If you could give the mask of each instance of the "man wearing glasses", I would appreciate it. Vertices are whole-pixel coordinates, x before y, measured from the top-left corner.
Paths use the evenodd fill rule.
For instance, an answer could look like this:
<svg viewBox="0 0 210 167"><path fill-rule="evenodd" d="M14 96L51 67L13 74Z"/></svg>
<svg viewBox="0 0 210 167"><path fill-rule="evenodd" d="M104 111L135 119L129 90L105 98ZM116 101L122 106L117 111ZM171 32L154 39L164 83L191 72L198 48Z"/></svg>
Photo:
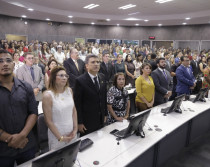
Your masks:
<svg viewBox="0 0 210 167"><path fill-rule="evenodd" d="M27 161L35 157L35 137L32 131L31 131L35 124L37 119L38 112L36 102L32 88L29 84L14 77L13 73L14 65L11 54L5 50L0 50L0 112L0 166L5 167L14 167L15 161L18 165Z"/></svg>
<svg viewBox="0 0 210 167"><path fill-rule="evenodd" d="M25 65L24 65L17 70L16 77L21 80L28 82L32 87L34 92L37 103L38 106L39 101L43 100L42 99L42 90L44 86L44 76L43 76L41 68L32 64L34 64L34 57L33 53L27 53L25 57Z"/></svg>
<svg viewBox="0 0 210 167"><path fill-rule="evenodd" d="M193 74L192 69L190 65L190 61L188 57L187 56L183 56L179 59L181 60L181 65L177 68L176 73L177 80L177 84L176 88L177 96L179 96L183 94L190 95L191 91L192 90L194 89L196 85L196 81Z"/></svg>

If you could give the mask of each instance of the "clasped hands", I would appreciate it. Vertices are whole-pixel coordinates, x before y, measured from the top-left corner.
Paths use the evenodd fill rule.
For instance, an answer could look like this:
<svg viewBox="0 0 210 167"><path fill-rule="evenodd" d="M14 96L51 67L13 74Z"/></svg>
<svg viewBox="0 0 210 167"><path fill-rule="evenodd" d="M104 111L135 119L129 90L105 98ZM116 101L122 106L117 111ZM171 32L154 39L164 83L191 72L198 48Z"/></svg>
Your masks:
<svg viewBox="0 0 210 167"><path fill-rule="evenodd" d="M23 149L26 145L28 142L29 141L27 137L26 137L20 133L18 134L9 135L9 137L4 141L9 144L8 145L8 146L16 149Z"/></svg>

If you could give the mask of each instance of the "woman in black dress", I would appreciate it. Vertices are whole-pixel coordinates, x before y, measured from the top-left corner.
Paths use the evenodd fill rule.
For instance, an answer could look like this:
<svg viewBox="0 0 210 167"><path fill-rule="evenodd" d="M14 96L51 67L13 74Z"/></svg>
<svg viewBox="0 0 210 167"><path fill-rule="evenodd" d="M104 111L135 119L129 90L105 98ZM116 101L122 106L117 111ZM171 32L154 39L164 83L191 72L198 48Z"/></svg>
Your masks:
<svg viewBox="0 0 210 167"><path fill-rule="evenodd" d="M113 85L109 90L107 93L107 99L108 115L107 121L109 125L110 124L113 123L117 121L123 121L123 119L127 119L129 115L130 106L130 102L127 90L124 89L125 83L125 77L124 73L118 73L116 74L115 75Z"/></svg>
<svg viewBox="0 0 210 167"><path fill-rule="evenodd" d="M136 76L135 65L133 63L132 58L130 54L129 54L126 56L125 63L126 78L125 83L126 85L131 84L133 88L134 86L135 88L135 74Z"/></svg>

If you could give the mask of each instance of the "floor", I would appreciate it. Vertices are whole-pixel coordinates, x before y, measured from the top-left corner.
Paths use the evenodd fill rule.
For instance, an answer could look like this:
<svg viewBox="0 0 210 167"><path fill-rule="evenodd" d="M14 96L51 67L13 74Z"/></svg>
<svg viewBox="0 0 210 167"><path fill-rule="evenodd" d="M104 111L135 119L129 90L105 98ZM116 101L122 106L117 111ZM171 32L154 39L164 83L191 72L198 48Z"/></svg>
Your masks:
<svg viewBox="0 0 210 167"><path fill-rule="evenodd" d="M184 149L177 155L168 160L163 167L210 167L210 132L208 132L208 133L201 137L188 147Z"/></svg>

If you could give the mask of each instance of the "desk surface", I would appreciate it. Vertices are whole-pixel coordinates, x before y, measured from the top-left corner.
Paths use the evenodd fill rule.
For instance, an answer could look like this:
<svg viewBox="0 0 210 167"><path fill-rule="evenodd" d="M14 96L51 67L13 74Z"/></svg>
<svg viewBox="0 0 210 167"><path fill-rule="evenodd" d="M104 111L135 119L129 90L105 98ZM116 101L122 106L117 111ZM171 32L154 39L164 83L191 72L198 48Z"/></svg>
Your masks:
<svg viewBox="0 0 210 167"><path fill-rule="evenodd" d="M210 101L205 102L207 103L199 102L193 103L189 101L183 101L181 108L183 112L182 114L173 112L165 116L159 111L163 108L170 106L172 102L169 102L153 108L148 119L146 124L144 128L145 136L147 137L143 138L139 137L140 136L133 135L125 139L121 140L119 146L117 143L116 137L108 133L115 129L121 130L128 126L128 121L122 122L117 122L97 131L87 135L81 138L82 139L89 138L94 141L94 144L89 148L83 151L78 153L78 159L82 167L92 167L94 161L99 161L99 165L96 166L100 166L111 167L109 166L121 167L126 165L153 146L167 135L172 132L191 119L195 117L210 108ZM20 166L23 167L27 167L31 165L31 161ZM158 126L162 131L156 131L154 126ZM148 131L149 127L153 129L152 131ZM190 112L189 108L195 110Z"/></svg>

